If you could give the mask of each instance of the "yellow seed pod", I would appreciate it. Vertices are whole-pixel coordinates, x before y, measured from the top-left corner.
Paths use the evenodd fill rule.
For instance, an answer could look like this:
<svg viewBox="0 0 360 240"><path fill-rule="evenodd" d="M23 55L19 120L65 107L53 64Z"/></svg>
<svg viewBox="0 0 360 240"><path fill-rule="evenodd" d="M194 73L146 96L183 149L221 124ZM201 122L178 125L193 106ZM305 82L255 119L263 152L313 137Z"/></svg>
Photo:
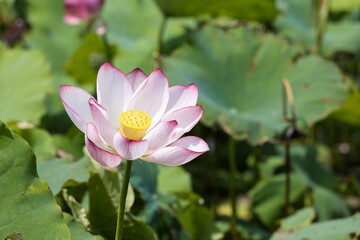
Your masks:
<svg viewBox="0 0 360 240"><path fill-rule="evenodd" d="M151 123L151 117L147 114L144 112L137 110L130 110L128 111L122 112L119 116L120 126L120 130L123 135L127 138L134 140L141 140L145 135L146 130L150 127Z"/></svg>

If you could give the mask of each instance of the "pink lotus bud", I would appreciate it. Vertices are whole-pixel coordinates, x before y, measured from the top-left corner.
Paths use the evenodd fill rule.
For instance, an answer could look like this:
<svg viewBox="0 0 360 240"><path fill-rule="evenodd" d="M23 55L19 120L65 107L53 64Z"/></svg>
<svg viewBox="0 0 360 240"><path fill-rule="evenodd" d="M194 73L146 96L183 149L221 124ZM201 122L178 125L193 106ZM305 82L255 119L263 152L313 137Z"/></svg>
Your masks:
<svg viewBox="0 0 360 240"><path fill-rule="evenodd" d="M85 21L95 17L100 12L104 2L104 0L65 0L65 14L64 19L65 23L72 25L76 25L82 23L80 22Z"/></svg>
<svg viewBox="0 0 360 240"><path fill-rule="evenodd" d="M99 20L95 22L95 31L97 35L102 36L106 33L106 24L103 20Z"/></svg>

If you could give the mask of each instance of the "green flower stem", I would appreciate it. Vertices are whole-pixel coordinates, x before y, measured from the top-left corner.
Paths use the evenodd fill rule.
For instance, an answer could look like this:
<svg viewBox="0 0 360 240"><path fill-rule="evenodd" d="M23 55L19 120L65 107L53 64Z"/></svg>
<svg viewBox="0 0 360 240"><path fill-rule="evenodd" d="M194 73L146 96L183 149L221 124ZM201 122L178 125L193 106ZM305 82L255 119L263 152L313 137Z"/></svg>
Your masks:
<svg viewBox="0 0 360 240"><path fill-rule="evenodd" d="M110 47L107 36L107 33L106 33L102 36L101 37L103 41L106 55L107 60L110 61L112 57L111 47Z"/></svg>
<svg viewBox="0 0 360 240"><path fill-rule="evenodd" d="M321 54L323 49L322 50L323 36L324 35L326 28L327 24L329 4L328 0L314 0L313 3L313 12L315 29L316 39L316 49L318 54Z"/></svg>
<svg viewBox="0 0 360 240"><path fill-rule="evenodd" d="M285 192L285 217L289 216L290 214L290 200L291 188L290 190L291 184L291 165L290 148L290 144L289 140L286 140L285 147L285 169L286 173Z"/></svg>
<svg viewBox="0 0 360 240"><path fill-rule="evenodd" d="M95 21L95 20L96 19L92 18L90 19L89 19L86 25L85 31L85 35L89 34L91 32L93 25Z"/></svg>
<svg viewBox="0 0 360 240"><path fill-rule="evenodd" d="M124 219L125 207L126 199L130 177L132 162L131 160L124 160L126 161L125 172L121 189L119 207L118 213L117 224L115 240L121 240L123 231Z"/></svg>
<svg viewBox="0 0 360 240"><path fill-rule="evenodd" d="M229 160L231 176L230 183L230 190L229 188L230 196L230 200L232 209L231 224L231 229L232 235L234 240L238 240L238 235L236 227L237 223L236 199L235 189L236 183L236 179L235 177L236 173L235 144L235 140L231 137L229 137Z"/></svg>
<svg viewBox="0 0 360 240"><path fill-rule="evenodd" d="M165 29L167 21L167 16L163 16L158 34L157 41L157 45L153 55L153 69L159 68L160 66L160 58L162 50L163 39L165 31Z"/></svg>

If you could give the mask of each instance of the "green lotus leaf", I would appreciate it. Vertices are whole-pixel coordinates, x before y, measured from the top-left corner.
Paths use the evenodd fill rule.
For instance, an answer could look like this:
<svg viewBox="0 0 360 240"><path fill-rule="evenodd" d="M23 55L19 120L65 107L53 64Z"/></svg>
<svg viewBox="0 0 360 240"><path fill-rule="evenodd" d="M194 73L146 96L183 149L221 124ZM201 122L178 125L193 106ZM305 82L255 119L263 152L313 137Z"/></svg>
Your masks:
<svg viewBox="0 0 360 240"><path fill-rule="evenodd" d="M339 109L331 114L331 117L339 121L358 126L360 125L360 107L359 109L360 103L360 93L357 89L349 94L347 99L343 106Z"/></svg>
<svg viewBox="0 0 360 240"><path fill-rule="evenodd" d="M271 178L264 180L260 182L250 191L249 195L252 200L253 210L255 213L266 226L273 228L276 226L276 222L282 215L282 211L284 207L285 203L285 174L280 174ZM296 201L305 191L307 186L304 177L297 173L293 173L291 176L290 190L291 188L290 197L290 202L292 203Z"/></svg>
<svg viewBox="0 0 360 240"><path fill-rule="evenodd" d="M279 229L273 233L273 234L270 239L271 240L281 240L288 236L292 233L310 225L315 218L317 216L313 207L306 207L297 211L292 215L285 218L281 220L281 224Z"/></svg>
<svg viewBox="0 0 360 240"><path fill-rule="evenodd" d="M277 0L277 4L282 12L275 21L275 26L279 31L282 34L296 42L299 42L312 49L315 45L315 27L312 15L312 1L310 0L299 1L295 0ZM360 49L358 43L360 40L360 26L357 22L344 19L342 21L336 22L329 22L323 37L323 45L321 51L325 56L329 56L338 51L343 51L353 53L357 53Z"/></svg>
<svg viewBox="0 0 360 240"><path fill-rule="evenodd" d="M0 206L1 210L0 219L0 239L4 239L8 236L20 235L22 239L66 239L70 240L70 232L64 221L60 207L57 204L46 182L38 177L36 170L36 159L34 154L29 145L20 137L12 132L0 121L0 200L1 198Z"/></svg>
<svg viewBox="0 0 360 240"><path fill-rule="evenodd" d="M4 48L0 48L1 53L0 56L0 110L2 120L6 122L11 121L22 121L27 120L35 123L39 123L41 117L45 114L46 108L44 101L46 95L52 92L52 87L53 79L50 70L50 66L45 57L40 51L36 50L10 49Z"/></svg>
<svg viewBox="0 0 360 240"><path fill-rule="evenodd" d="M156 0L156 2L165 15L170 16L196 16L200 15L209 14L215 16L228 16L234 18L243 20L262 21L270 21L274 19L277 14L277 11L273 0L244 0L240 1L236 0L219 1L215 0L200 0L196 1L188 0L174 0L170 1L164 0Z"/></svg>
<svg viewBox="0 0 360 240"><path fill-rule="evenodd" d="M331 10L335 12L348 11L350 12L358 9L360 5L360 0L334 0L330 1L331 5L330 6Z"/></svg>
<svg viewBox="0 0 360 240"><path fill-rule="evenodd" d="M88 156L86 155L77 160L70 154L62 150L57 150L64 156L61 158L55 157L56 151L56 147L52 137L46 130L38 128L33 128L31 129L22 129L18 130L18 134L26 140L32 148L37 158L37 168L39 176L45 180L54 194L57 194L60 190L62 186L66 181L72 179L81 182L86 182L90 176L90 172L92 169ZM69 139L63 138L64 142ZM73 147L78 145L72 143Z"/></svg>
<svg viewBox="0 0 360 240"><path fill-rule="evenodd" d="M112 172L101 168L98 173L91 174L88 184L89 198L90 208L88 217L95 232L99 232L103 236L110 239L114 239L116 230L117 214L119 204L120 192L122 183L122 179L121 175L117 172ZM125 211L129 211L135 200L134 192L131 186L129 186L126 201L125 207Z"/></svg>
<svg viewBox="0 0 360 240"><path fill-rule="evenodd" d="M130 0L124 0L120 1L114 0L107 0L104 6L103 15L107 25L107 36L110 43L114 44L117 48L117 53L114 57L113 62L115 66L124 72L128 72L138 67L142 69L145 73L149 73L153 68L152 63L153 55L157 46L158 32L159 34L162 18L162 14L161 13L153 1L143 0L136 1Z"/></svg>
<svg viewBox="0 0 360 240"><path fill-rule="evenodd" d="M140 193L145 200L145 207L138 217L143 221L149 224L153 223L154 220L156 220L156 212L158 211L159 203L157 192L158 192L159 178L159 174L158 165L156 164L144 161L133 161L130 180L131 185Z"/></svg>
<svg viewBox="0 0 360 240"><path fill-rule="evenodd" d="M75 161L75 162L69 159L65 158L53 158L48 161L39 163L38 166L39 175L47 181L53 193L55 194L59 193L60 190L64 183L70 180L74 180L80 182L86 182L90 175L89 171L93 169L92 168L87 156L80 159Z"/></svg>
<svg viewBox="0 0 360 240"><path fill-rule="evenodd" d="M295 232L289 236L284 239L287 240L310 239L323 240L335 240L344 239L349 240L353 238L350 236L356 236L360 233L359 228L360 230L360 215L358 214L353 216L346 218L329 221L318 223L313 224L303 228Z"/></svg>
<svg viewBox="0 0 360 240"><path fill-rule="evenodd" d="M211 239L211 234L214 229L214 215L206 208L192 203L184 209L179 209L176 214L178 219L180 223L193 239L204 240Z"/></svg>
<svg viewBox="0 0 360 240"><path fill-rule="evenodd" d="M103 238L102 237L93 235L88 232L87 233L81 223L77 222L70 214L66 213L64 213L64 217L67 224L71 232L71 240L103 240Z"/></svg>
<svg viewBox="0 0 360 240"><path fill-rule="evenodd" d="M53 141L52 137L49 132L43 129L39 128L28 128L26 129L19 129L19 130L15 132L18 134L27 141L33 150L37 160L37 164L39 167L39 163L41 163L45 162L56 155L56 148Z"/></svg>
<svg viewBox="0 0 360 240"><path fill-rule="evenodd" d="M53 93L47 100L47 112L51 114L57 114L63 111L64 109L58 94L60 84L68 84L72 85L77 84L67 74L65 70L65 64L68 62L80 43L81 31L84 31L85 27L85 23L79 26L70 26L63 22L64 8L64 1L60 0L44 1L30 0L26 2L27 8L28 20L32 27L28 34L25 37L25 41L28 46L38 48L44 53L51 64L51 69L55 76L55 80L52 85Z"/></svg>
<svg viewBox="0 0 360 240"><path fill-rule="evenodd" d="M158 238L156 234L152 228L148 225L143 222L139 219L133 216L129 213L125 215L124 225L123 234L123 239L126 240L158 240Z"/></svg>
<svg viewBox="0 0 360 240"><path fill-rule="evenodd" d="M325 165L317 160L320 157L317 149L311 146L292 145L291 156L294 170L303 176L307 183L308 187L312 189L314 205L317 215L317 220L322 221L337 217L346 217L350 215L349 210L344 200L335 192L332 190L339 187L340 182L337 176Z"/></svg>
<svg viewBox="0 0 360 240"><path fill-rule="evenodd" d="M71 75L80 83L85 83L95 85L97 77L97 72L101 65L110 60L109 58L113 55L114 48L105 44L103 40L99 36L94 33L89 33L85 38L81 45L74 54L70 62L66 63L66 68L70 75Z"/></svg>
<svg viewBox="0 0 360 240"><path fill-rule="evenodd" d="M308 183L309 187L313 188L318 185L330 189L335 189L340 185L340 181L338 177L333 173L329 167L320 161L319 162L320 154L319 149L309 145L307 146L301 145L297 145L293 144L291 148L291 154L292 164L293 168L303 175L306 179ZM283 157L285 153L283 151L282 155Z"/></svg>
<svg viewBox="0 0 360 240"><path fill-rule="evenodd" d="M342 199L339 195L332 191L326 188L319 186L315 186L313 189L313 193L314 205L316 209L318 217L318 220L321 221L328 220L337 217L348 217L350 214L350 212L347 205L343 198Z"/></svg>
<svg viewBox="0 0 360 240"><path fill-rule="evenodd" d="M259 164L260 175L262 179L271 178L274 174L277 168L278 168L284 165L284 157L280 156L272 156L274 157L270 157L265 161Z"/></svg>
<svg viewBox="0 0 360 240"><path fill-rule="evenodd" d="M67 188L62 190L62 195L65 202L66 202L70 209L73 217L75 221L81 223L83 229L89 231L91 230L91 225L89 221L87 216L86 211L81 205L79 202L78 203L74 197L74 196L68 194Z"/></svg>
<svg viewBox="0 0 360 240"><path fill-rule="evenodd" d="M72 120L69 120L72 126L72 127L69 132L65 135L57 134L52 135L52 138L56 148L68 154L70 154L68 158L73 159L75 158L78 159L82 158L84 155L83 146L84 148L84 135L80 130L75 127L71 121ZM55 123L58 124L58 122ZM63 125L60 126L63 127Z"/></svg>
<svg viewBox="0 0 360 240"><path fill-rule="evenodd" d="M197 18L185 17L183 18L168 18L166 21L164 32L162 39L161 54L167 55L170 54L177 48L184 43L189 36L192 32L194 30L197 28Z"/></svg>
<svg viewBox="0 0 360 240"><path fill-rule="evenodd" d="M172 193L183 192L191 192L192 189L191 184L191 177L189 173L182 167L180 166L172 167L160 165L158 167L159 171L158 180L158 190L162 192ZM171 181L168 180L171 179Z"/></svg>
<svg viewBox="0 0 360 240"><path fill-rule="evenodd" d="M335 65L317 56L308 56L300 57L295 63L293 58L301 53L301 49L296 45L289 45L281 39L275 36L258 32L254 32L243 27L231 29L227 31L213 27L207 26L195 33L191 43L180 48L171 56L164 59L164 67L167 77L172 84L188 84L193 82L197 84L199 91L199 103L204 108L203 122L210 126L219 123L227 133L237 138L247 138L252 142L259 142L272 137L283 130L287 123L283 120L282 105L282 79L287 77L293 90L295 101L295 108L298 118L304 120L310 125L323 118L336 109L341 106L346 96L346 89L342 81L342 74Z"/></svg>
<svg viewBox="0 0 360 240"><path fill-rule="evenodd" d="M310 225L313 220L315 219L315 210L309 206L298 211L293 215L286 218L281 221L281 229L287 231L292 231L297 230L306 226Z"/></svg>

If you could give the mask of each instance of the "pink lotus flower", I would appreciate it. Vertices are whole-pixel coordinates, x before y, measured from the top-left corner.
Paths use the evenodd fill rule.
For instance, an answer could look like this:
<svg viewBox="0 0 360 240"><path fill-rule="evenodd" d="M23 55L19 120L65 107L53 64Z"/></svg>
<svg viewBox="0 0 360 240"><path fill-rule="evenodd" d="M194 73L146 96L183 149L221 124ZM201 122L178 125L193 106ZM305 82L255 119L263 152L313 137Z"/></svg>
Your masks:
<svg viewBox="0 0 360 240"><path fill-rule="evenodd" d="M64 20L67 24L74 25L80 24L83 21L85 21L95 17L100 12L104 2L104 0L65 0L65 13Z"/></svg>
<svg viewBox="0 0 360 240"><path fill-rule="evenodd" d="M185 133L190 131L200 119L203 111L201 106L196 106L198 91L196 84L190 84L186 86L178 85L169 88L167 79L160 69L153 71L148 77L138 68L126 75L109 63L105 63L99 70L97 80L97 91L98 101L83 89L63 84L60 89L60 97L70 118L79 129L85 133L85 143L90 154L96 161L105 166L112 167L118 166L123 159L132 160L140 158L150 162L173 166L185 164L205 152L209 150L207 143L200 138L192 136L180 137Z"/></svg>

